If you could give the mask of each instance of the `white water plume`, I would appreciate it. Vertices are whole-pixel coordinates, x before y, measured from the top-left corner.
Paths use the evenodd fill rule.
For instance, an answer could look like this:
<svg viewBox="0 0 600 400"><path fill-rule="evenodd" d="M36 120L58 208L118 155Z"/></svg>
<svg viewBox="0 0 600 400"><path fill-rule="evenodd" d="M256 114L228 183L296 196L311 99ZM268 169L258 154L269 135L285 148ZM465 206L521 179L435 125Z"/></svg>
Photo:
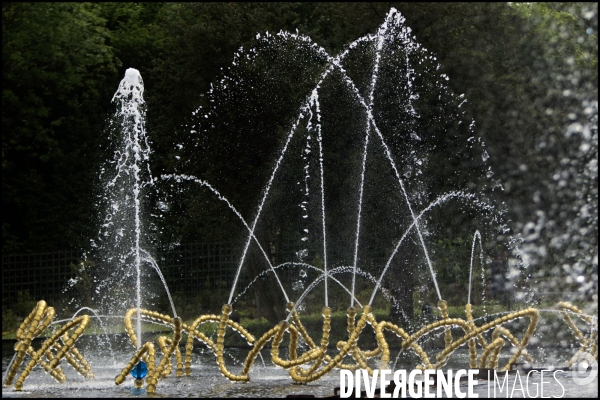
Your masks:
<svg viewBox="0 0 600 400"><path fill-rule="evenodd" d="M318 163L320 207L320 224L322 243L320 256L323 261L323 274L325 297L324 304L329 305L328 282L330 265L329 220L327 193L332 189L326 187L328 180L325 160L329 157L324 146L327 137L323 127L323 121L330 117L322 111L322 92L332 79L337 80L346 86L350 96L358 105L358 114L362 114L364 119L362 160L357 187L356 218L353 233L353 258L351 262L354 269L358 269L361 261L362 222L370 217L363 214L363 198L371 157L378 153L386 160L411 222L393 248L372 293L371 303L382 284L383 279L406 236L413 228L424 256L438 299L442 298L435 271L428 249L421 216L433 207L453 198L462 198L471 202L474 208L486 212L494 207L471 194L458 190L442 195L419 212L415 207L423 193L413 191L409 193L397 162L405 163L405 159L396 160L375 114L379 92L387 83L381 83L379 79L381 62L389 62L390 53L396 54L403 65L400 75L404 83L404 96L403 111L408 119L402 122L409 129L410 137L418 143L427 139L424 132L418 132L415 123L423 118L414 103L420 96L417 80L421 78L413 63L416 56L419 64L424 61L432 63L431 71L440 70L435 57L430 55L411 37L410 28L404 26L405 18L392 8L377 33L366 35L349 44L343 52L333 57L306 36L284 32L271 36L258 36L257 40L268 47L272 43L297 42L299 46L305 46L325 60L326 64L309 95L301 106L281 148L261 197L251 224L244 223L248 233L232 286L228 302L233 300L251 241L257 242L256 230L271 192L282 167L292 162L288 149L293 145L298 128L306 121L307 138L316 135L318 146ZM370 69L364 96L344 64L358 48L370 49L373 63ZM445 85L449 77L438 73L438 77L432 77L433 87L455 99L458 107L465 103L464 95L454 96ZM241 49L236 55L236 69L245 62L252 63L261 53L252 48L247 60ZM308 192L309 164L307 157L311 151L302 151L305 196ZM419 169L428 162L426 154L411 156L414 161L414 178L422 173ZM263 247L259 244L259 248L287 299L285 291ZM474 121L463 125L469 134L468 143L482 141L474 141ZM223 88L240 86L232 77L226 77L227 83L223 80ZM350 304L354 303L355 296L356 274L352 276ZM305 219L308 199L303 199L301 208ZM217 193L208 183L203 181L205 186ZM210 119L212 110L203 115ZM378 140L371 140L371 130ZM312 230L304 228L303 232Z"/></svg>

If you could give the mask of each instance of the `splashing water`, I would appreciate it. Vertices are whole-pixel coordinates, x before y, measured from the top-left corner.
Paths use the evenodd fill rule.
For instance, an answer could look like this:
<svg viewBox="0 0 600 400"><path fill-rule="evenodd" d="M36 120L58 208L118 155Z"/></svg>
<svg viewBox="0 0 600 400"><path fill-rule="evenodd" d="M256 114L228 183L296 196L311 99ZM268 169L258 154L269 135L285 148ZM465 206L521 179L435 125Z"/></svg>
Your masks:
<svg viewBox="0 0 600 400"><path fill-rule="evenodd" d="M395 234L394 245L387 253L369 303L373 302L376 294L384 283L384 279L406 238L414 235L426 265L438 299L442 298L426 237L431 235L424 214L453 199L465 201L482 215L500 221L494 205L461 187L451 187L444 193L428 192L418 188L415 178L424 176L423 170L433 157L426 152L418 153L416 149L431 141L443 139L447 128L443 126L430 138L424 132L435 132L429 127L419 98L438 92L438 98L460 107L466 100L463 95L455 96L446 86L447 76L440 74L436 59L416 42L400 13L392 9L377 32L360 38L353 42L338 56L332 56L305 36L283 32L274 36L258 37L258 42L268 48L280 43L296 43L309 49L316 59L323 60L325 65L295 116L263 190L251 223L246 223L244 218L209 182L186 175L169 175L162 178L194 181L208 188L233 211L244 226L247 235L228 300L229 305L234 299L241 273L244 268L251 243L255 243L288 303L289 298L265 249L269 245L260 242L257 232L264 214L278 211L265 211L276 200L271 200L274 185L280 192L282 177L295 164L290 154L298 149L302 153L301 170L295 177L304 177L302 200L293 202L300 205L303 223L313 217L320 231L317 235L313 227L303 226L302 249L295 252L304 251L320 238L322 242L318 254L324 287L324 305L329 305L329 282L331 265L351 265L354 270L350 287L350 307L356 300L356 271L366 269L363 242L368 239L363 232L365 223L370 224L373 199L373 176L381 175L385 165L386 184L395 189L394 203L389 206L389 220L403 207L407 225ZM331 222L332 207L328 193L332 191L328 160L337 149L327 147L331 128L328 92L333 82L342 88L356 108L353 113L360 116L361 126L354 134L360 142L361 148L354 203L345 202L344 207L354 207L352 255L350 260L339 259L332 263L330 233L334 227ZM415 150L402 156L394 155L397 139L390 135L390 121L381 118L381 98L390 85L391 75L402 81L400 106L403 119L398 123L405 127L409 147ZM347 61L364 49L366 59L372 60L368 73L360 82L356 80L356 74ZM459 112L448 121L464 126L464 139L470 149L477 145L485 146L480 138L475 141L473 121L463 124ZM310 164L307 158L312 154L310 141L315 136L318 146L316 169L319 182L313 189L309 189ZM233 73L221 81L222 85L211 89L211 95L241 85ZM260 52L252 48L247 57L240 53L236 54L232 72L246 62L251 64ZM200 123L213 127L212 118L218 111L201 112ZM306 140L299 145L296 138L303 129L306 133ZM432 85L426 86L423 82L423 75L431 73ZM320 210L311 215L307 210L310 204L319 205ZM491 169L486 165L480 175L485 179ZM473 160L487 161L475 150ZM423 63L429 65L424 72L417 72ZM309 194L318 196L318 201L309 201ZM216 111L219 100L212 100ZM395 70L387 66L393 61ZM449 175L457 172L449 168Z"/></svg>
<svg viewBox="0 0 600 400"><path fill-rule="evenodd" d="M470 268L469 277L469 281L468 298L467 303L472 305L471 300L472 278L473 271L474 255L476 243L477 239L479 239L480 249L482 248L481 237L479 230L477 230L474 234L472 245L471 254ZM483 261L483 254L481 254L481 261ZM483 263L482 265L482 270L483 268Z"/></svg>
<svg viewBox="0 0 600 400"><path fill-rule="evenodd" d="M452 207L468 209L480 216L489 226L503 224L501 213L485 194L472 192L470 187L458 184L437 190L427 187L426 166L434 163L436 146L443 146L450 128L442 128L436 137L428 120L451 118L457 126L463 123L461 113L454 116L424 115L419 101L426 76L436 83L427 89L439 91L438 102L460 101L458 108L467 100L453 95L444 84L448 77L431 71L440 69L434 58L418 44L398 12L392 9L376 34L365 36L353 42L340 55L333 57L305 37L284 32L264 38L265 42L305 42L325 61L325 67L303 102L279 153L252 219L246 219L221 193L205 180L184 174L162 175L164 181L192 182L206 188L232 211L243 226L246 237L227 303L234 304L262 277L273 275L286 301L291 302L280 276L286 268L302 268L301 279L307 278L306 270L317 275L304 289L304 281L294 289L301 292L292 311L309 301L309 296L322 281L324 286L324 305L329 306L329 295L339 288L350 296L350 306L365 304L356 276L374 284L369 306L380 289L387 301L396 302L383 282L394 261L409 247L408 242L412 239L429 272L438 300L443 299L436 276L436 253L429 250L436 233L431 222L435 213L443 214ZM175 317L177 313L166 281L153 257L145 248L143 206L144 190L155 183L148 164L150 149L144 126L145 109L143 80L136 69L128 69L113 98L119 107L115 116L122 136L113 160L114 174L107 178L105 201L109 210L103 224L98 246L103 250L114 249L107 257L112 273L120 271L124 280L134 280L138 349L142 343L142 268L153 267L162 282ZM293 252L301 262L277 261L269 255L271 243L261 242L259 226L269 213L270 199L280 188L278 179L289 164L295 139L304 128L307 134L303 154L304 189L302 193L302 247ZM355 132L348 133L349 141L358 146L356 153L358 177L349 191L354 191L351 201L342 200L344 212L354 215L345 231L336 231L335 220L340 214L329 194L337 189L328 169L334 162L328 162L337 150L328 142L331 126L340 123L335 117L331 123L331 85L342 86L360 118ZM250 245L258 248L268 267L240 291L236 291L243 268L248 262ZM482 284L486 285L481 231L476 229L472 241L467 300L471 303L475 247L479 239ZM373 213L373 196L385 199L375 204L389 221L398 226L381 234L369 224ZM318 189L314 190L309 186L311 165L307 158L311 151L312 137L318 142L317 162ZM363 49L373 64L363 78L351 65L357 49ZM391 100L387 86L402 94L402 100L390 119L386 117L382 104ZM384 255L369 265L366 244L386 241ZM346 250L351 256L346 259L338 254L340 232L347 236ZM110 291L113 281L98 282L97 296L101 298ZM482 143L480 138L475 142L474 120L463 133L469 143ZM475 148L473 162L488 161L490 154ZM432 63L430 76L417 72L417 64ZM390 69L399 75L402 85L388 84ZM479 178L491 180L495 173L485 165ZM97 319L120 317L100 315L92 308L83 307L73 317L85 310L91 311ZM450 329L440 327L425 340L432 340ZM452 169L452 160L442 160L451 166L446 170L448 179L461 168ZM337 278L342 274L351 274L351 285ZM474 319L486 319L509 314L501 312ZM307 212L308 204L317 209L317 217ZM108 297L111 303L117 303L122 298ZM320 197L316 202L310 198L315 193ZM314 226L308 223L308 218L315 218ZM320 254L313 255L320 245ZM396 281L406 277L393 276ZM540 310L554 313L558 310ZM538 233L533 225L532 234ZM398 209L404 213L400 219Z"/></svg>
<svg viewBox="0 0 600 400"><path fill-rule="evenodd" d="M132 186L134 217L134 241L133 245L136 273L136 295L138 348L142 344L140 311L141 305L141 279L140 275L141 263L140 247L141 226L140 191L145 184L140 177L141 163L145 161L152 184L152 177L150 173L148 161L150 152L145 132L144 119L144 107L145 103L143 99L144 85L138 70L129 68L120 84L119 88L113 97L113 101L120 105L117 115L121 122L124 141L124 147L117 164L117 173L109 186L115 185L122 174L132 174Z"/></svg>
<svg viewBox="0 0 600 400"><path fill-rule="evenodd" d="M133 306L137 309L135 330L138 337L137 347L142 345L142 319L140 313L147 290L144 282L151 269L155 270L160 278L168 296L174 316L177 315L167 284L158 266L146 248L151 244L145 232L145 217L144 202L148 194L148 189L155 184L149 165L151 151L145 125L146 105L144 99L144 84L138 69L128 68L112 100L116 107L116 111L110 123L110 129L113 157L101 171L100 176L105 188L99 204L105 207L105 213L97 240L92 240L93 252L84 256L95 265L91 277L94 290L91 300L99 309L102 314L115 315L123 315L125 309Z"/></svg>

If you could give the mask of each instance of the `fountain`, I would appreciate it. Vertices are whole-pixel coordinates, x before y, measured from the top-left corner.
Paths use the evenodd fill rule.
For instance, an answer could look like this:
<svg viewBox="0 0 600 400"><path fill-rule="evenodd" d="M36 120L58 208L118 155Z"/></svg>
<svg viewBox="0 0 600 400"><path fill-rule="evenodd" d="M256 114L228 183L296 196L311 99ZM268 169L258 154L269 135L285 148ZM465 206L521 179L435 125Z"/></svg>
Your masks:
<svg viewBox="0 0 600 400"><path fill-rule="evenodd" d="M156 181L148 166L150 150L145 133L143 83L137 70L128 69L113 100L118 104L116 129L123 134L113 161L115 174L106 179L108 190L104 199L108 210L97 245L111 271L98 279L96 291L102 316L76 315L62 326L53 323L55 311L41 300L17 332L16 354L7 367L4 385L22 391L27 378L38 364L59 383L67 379L59 364L63 358L85 379L93 379L95 366L75 346L92 318L123 318L130 348L111 371L115 385L122 385L131 373L136 389L146 388L147 393L159 392L174 368L179 386L184 379L194 380L194 347L201 342L216 358L216 369L231 382L252 382L254 370L264 368L263 351L270 342L270 362L287 373L293 383L306 384L330 377L335 369L367 370L395 368L400 358L408 356L411 369L439 370L452 364L451 358L462 352L464 368L504 371L536 363L544 368L545 359L535 360L529 343L539 347L544 315L561 315L579 348L566 362L567 369L597 360L597 318L571 303L559 302L552 311L528 306L474 319L476 247L479 243L483 287L486 277L483 243L497 232L508 231L501 207L494 200L493 191L501 189L486 161L489 157L483 141L475 134L475 121L466 121L460 108L467 99L450 91L435 57L415 41L400 14L393 8L376 34L362 36L334 58L304 35L285 33L257 36L257 48L236 55L235 66L253 62L262 49L291 43L323 66L290 127L252 218L248 219L208 181L185 174L162 175L159 180L175 187L200 186L235 215L245 236L235 277L220 314L201 315L189 324L178 317L165 279L146 247L150 245L143 232L143 199ZM251 258L262 262L266 268L249 283L268 278L285 300L285 319L257 338L230 317L237 301L249 290L238 286ZM431 250L432 239L440 236L435 223L446 224L444 233L472 236L468 291L463 318L452 317L436 272L436 253ZM436 322L377 321L373 309L378 297L392 298L389 281L412 279L429 286L439 309ZM266 214L300 222L277 228L291 239L297 259L275 262L264 236L267 229L263 223ZM141 278L159 276L171 304L172 316L152 311L151 303L144 304L145 286ZM347 338L331 344L333 316L332 292L346 294ZM322 297L322 335L319 343L306 328L301 311L317 292ZM243 363L227 362L226 334L228 326L249 344ZM314 279L293 298L281 271L309 270ZM152 339L144 336L143 323L170 327L172 335ZM212 93L215 97L242 84L233 70ZM31 341L52 326L55 331L36 352ZM399 258L406 257L417 265L412 269L398 268ZM216 339L199 329L205 324L216 325ZM194 112L210 122L216 108ZM441 347L433 350L425 344L442 336ZM460 220L446 215L449 206L460 211ZM342 137L353 145L339 156ZM372 329L373 343L358 342ZM115 291L114 273L118 281L130 283ZM455 148L455 159L440 158ZM187 336L184 357L179 343ZM507 250L519 252L514 239ZM263 367L255 366L255 360L263 358ZM430 359L431 351L437 351L435 362ZM367 293L362 289L367 281L371 286ZM158 361L156 345L164 355ZM285 339L288 350L280 350Z"/></svg>

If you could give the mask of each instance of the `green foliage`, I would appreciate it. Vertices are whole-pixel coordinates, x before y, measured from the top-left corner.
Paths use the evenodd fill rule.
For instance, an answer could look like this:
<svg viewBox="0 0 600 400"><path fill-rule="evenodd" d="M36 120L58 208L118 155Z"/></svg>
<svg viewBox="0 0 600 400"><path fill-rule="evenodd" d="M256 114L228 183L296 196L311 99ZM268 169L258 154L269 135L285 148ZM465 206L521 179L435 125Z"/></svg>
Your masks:
<svg viewBox="0 0 600 400"><path fill-rule="evenodd" d="M229 292L229 289L222 280L219 284L212 288L208 279L206 279L204 289L194 294L178 292L173 294L173 301L176 309L179 316L185 319L194 319L201 315L214 313L222 307L224 300ZM164 312L171 314L170 304L166 301L163 301L162 308Z"/></svg>
<svg viewBox="0 0 600 400"><path fill-rule="evenodd" d="M195 160L184 168L175 161L176 143L190 144L188 136L191 111L200 105L207 107L209 99L205 94L231 60L233 53L241 46L252 45L256 33L298 29L334 53L354 39L376 29L390 7L389 3L328 4L324 3L174 3L30 4L10 3L3 6L3 197L3 205L12 211L3 220L3 250L12 251L82 246L93 233L93 189L102 141L98 135L111 93L119 77L115 68L138 67L146 81L147 101L150 105L149 126L155 152L153 162L156 173L169 172L177 168L215 180L243 211L256 202L238 193L257 191L252 187L240 189L238 185L267 170L273 149L277 147L289 123L289 110L296 107L303 90L280 86L291 82L288 76L299 76L292 63L275 60L274 65L253 65L244 78L254 80L269 75L269 81L263 82L245 102L270 111L255 120L270 123L252 128L272 136L255 142L256 148L242 150L235 144L239 137L226 137L226 131L218 129L202 143L203 151L199 153L194 142L185 157ZM499 107L506 107L507 101L527 78L519 45L524 25L534 24L533 32L548 41L557 24L573 31L582 17L546 4L525 5L401 4L395 5L406 17L418 40L437 54L456 87L466 94L484 134L488 131L491 141L502 128L497 125ZM248 121L232 113L223 116L231 133L232 124L242 126ZM239 160L239 167L219 163L216 157ZM512 137L516 148L526 148L524 137ZM265 90L285 98L260 96ZM192 197L186 205L191 211L197 205ZM313 81L309 72L299 83ZM68 218L60 207L70 204ZM211 231L196 224L198 233ZM208 217L204 224L221 224ZM501 172L515 167L498 165ZM513 10L529 19L519 20ZM582 45L574 41L579 55ZM296 67L304 68L308 63L297 63ZM489 93L499 93L491 99Z"/></svg>
<svg viewBox="0 0 600 400"><path fill-rule="evenodd" d="M438 280L444 284L455 284L453 283L467 284L469 280L469 263L472 238L469 241L459 237L452 240L448 239L443 239L439 240L435 248L436 258L436 270L441 272L438 275ZM477 257L473 260L476 262L475 268L480 263Z"/></svg>
<svg viewBox="0 0 600 400"><path fill-rule="evenodd" d="M533 3L513 3L512 7L525 17L534 32L542 37L544 41L551 44L548 55L557 61L561 59L575 61L580 68L590 69L597 69L598 65L597 50L598 32L593 29L593 18L597 18L597 13L594 17L594 9L592 4L580 3L557 3L535 2Z"/></svg>
<svg viewBox="0 0 600 400"><path fill-rule="evenodd" d="M2 153L3 251L44 250L75 247L81 244L80 234L90 234L88 209L94 202L92 180L89 175L93 173L99 145L98 133L102 124L100 102L108 95L105 89L106 76L115 73L112 57L112 49L105 44L107 34L103 19L97 15L97 6L90 3L4 3L2 12L3 70L2 111Z"/></svg>
<svg viewBox="0 0 600 400"><path fill-rule="evenodd" d="M22 292L18 292L17 302L9 309L2 309L2 331L9 333L16 333L16 331L24 320L32 311L36 306L37 300L31 298L31 296L28 290Z"/></svg>
<svg viewBox="0 0 600 400"><path fill-rule="evenodd" d="M468 179L479 166L445 137L440 137L430 167L433 196L460 182L474 193L487 185L491 200L506 204L506 219L514 220L518 232L542 210L558 220L574 221L582 199L597 199L597 180L564 193L555 189L551 172L566 159L597 160L597 152L564 156L562 149L573 145L561 132L584 97L597 98L597 3L372 3L2 3L3 78L2 101L2 248L4 253L43 251L86 247L97 232L98 167L106 160L106 117L112 110L110 100L124 70L132 66L140 70L145 82L154 176L176 171L196 175L213 183L245 217L251 216L297 109L325 61L310 58L293 44L261 48L256 35L286 30L308 35L333 55L345 49L349 42L376 30L392 5L403 14L417 41L437 56L452 92L466 95L464 120L476 120L475 133L486 141L474 150L488 150L494 181ZM236 240L245 233L237 220L202 188L174 192L170 217L157 222L161 242L169 244L183 240ZM462 241L474 232L469 211L462 213L438 213L434 217L452 227L452 232L431 232L439 277L456 291L462 291L468 276L470 241ZM339 115L330 147L345 145L352 116L339 88L332 84L323 105ZM363 230L365 235L381 238L393 236L406 222L403 216L382 214ZM268 216L264 223L270 258L277 260L282 237L296 234L291 227ZM400 99L396 90L386 91L377 107L380 114L395 122ZM331 197L353 184L349 174L337 173L326 178ZM335 153L326 159L341 172L355 168L355 154ZM394 153L409 151L399 126L391 122L382 128L394 134L390 144ZM332 234L332 244L354 228L344 209L332 211L332 219L342 226L337 238ZM371 65L358 59L348 59L348 69L362 89L365 85L363 74ZM239 47L256 48L261 56L228 69ZM451 178L435 172L452 156L461 172ZM490 232L484 239L487 253L498 253L499 245L491 242L492 233L501 244L507 237ZM412 248L394 268L410 270L417 261ZM597 236L597 205L595 221L579 221L573 230L589 226L587 237ZM562 246L548 252L553 265L560 265L567 251ZM439 109L426 105L436 99L424 95L420 100L429 120ZM213 124L210 132L194 132L205 118ZM373 251L389 252L390 243L381 239ZM454 122L442 127L455 137L466 133L455 129ZM225 86L235 80L244 82L244 92ZM209 298L197 298L197 305L215 309ZM208 119L204 117L217 101L223 107ZM570 249L569 254L591 253L597 246L590 249ZM285 215L295 204L288 201L280 211ZM286 191L273 192L274 198L286 198ZM572 86L579 97L563 95ZM364 206L377 211L378 200ZM384 187L382 179L373 186Z"/></svg>
<svg viewBox="0 0 600 400"><path fill-rule="evenodd" d="M73 275L77 277L78 282L70 291L66 293L66 296L77 299L77 307L94 307L95 305L92 299L92 295L95 288L93 280L93 271L95 267L95 263L90 260L82 260L77 264L70 264Z"/></svg>

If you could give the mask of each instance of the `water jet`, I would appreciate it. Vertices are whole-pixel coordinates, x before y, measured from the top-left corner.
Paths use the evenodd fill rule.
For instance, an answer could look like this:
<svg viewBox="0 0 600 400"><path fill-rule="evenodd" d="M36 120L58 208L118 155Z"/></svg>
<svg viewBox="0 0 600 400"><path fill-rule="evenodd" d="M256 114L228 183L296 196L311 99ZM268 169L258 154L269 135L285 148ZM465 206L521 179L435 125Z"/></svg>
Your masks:
<svg viewBox="0 0 600 400"><path fill-rule="evenodd" d="M334 375L334 369L387 369L395 351L399 352L397 360L410 354L410 368L442 369L464 349L465 367L508 371L520 362L544 364L546 360L536 360L528 346L544 323L544 311L530 306L498 316L486 315L483 321L473 316L474 293L472 279L476 242L481 250L490 233L507 227L489 194L496 187L486 166L489 155L475 132L475 121L464 121L460 109L465 99L452 93L445 83L448 77L438 72L438 60L416 42L400 14L393 8L376 34L367 35L350 44L344 52L333 57L305 36L283 32L257 40L264 46L291 43L309 48L324 67L295 116L251 218L245 217L218 189L206 180L185 174L164 174L159 180L176 186L197 185L223 203L225 211L234 214L245 237L231 289L220 314L203 314L187 325L179 316L159 264L144 247L142 199L145 190L156 182L148 168L150 152L144 126L143 82L138 72L129 68L114 98L118 103L123 142L114 159L115 175L108 179L108 187L119 189L105 196L110 212L103 225L101 247L118 247L109 258L120 266L114 271L120 279L133 279L136 298L127 297L123 319L130 346L120 357L118 371L110 370L112 384L127 385L128 374L133 375L135 387L153 394L168 386L178 395L198 371L213 368L223 376L219 382L253 382L254 360L270 353L270 362L288 376L286 383L310 384ZM55 312L41 301L17 331L16 355L8 366L4 384L19 392L37 364L59 382L67 380L59 365L64 357L80 374L91 380L95 366L74 347L91 319L88 315L74 316L35 351L30 343L51 324ZM430 240L436 222L431 216L443 217L445 207L454 207L482 221L466 225L473 237L470 262L462 260L470 276L463 317L452 316L442 293ZM411 260L420 264L410 272L427 284L437 304L439 317L432 323L406 325L376 318L372 309L378 295L394 296L385 283L409 245L415 250ZM257 338L229 316L248 288L238 286L253 251L265 266L256 279L270 278L274 289L282 292L286 318ZM266 212L278 213L281 200L298 205L294 252L322 262L288 260L276 263L261 235ZM571 368L585 352L597 360L597 317L571 304L561 301L553 311L560 312L564 321L561 327L570 329L579 348L565 366ZM488 182L485 190L476 192L465 186L460 162L437 160L445 144L476 155L479 171L473 180ZM143 305L142 270L158 274L171 303L172 317ZM322 325L320 342L306 327L299 309L322 283ZM358 160L335 160L354 175L346 178L330 172L338 143L337 125L343 125L356 148L347 152ZM334 322L331 295L338 288L346 298L346 338L330 344ZM301 267L317 275L296 299L281 278L282 271ZM231 329L248 343L241 362L233 366L225 358L227 329ZM173 333L150 341L142 328L154 322L168 327ZM335 96L341 93L352 107L352 120L339 121ZM216 365L195 365L195 344L202 344L216 360ZM106 310L121 300L105 295L112 284L100 281L98 292ZM428 186L427 173L435 171L450 178L441 188ZM435 99L456 112L443 117L425 106ZM370 68L353 70L350 60L358 54L368 58ZM422 341L435 335L443 336L441 348L427 348ZM367 294L359 292L359 277L373 278ZM371 346L358 343L369 329L376 338ZM211 323L217 327L211 337L200 328ZM385 255L378 260L369 255L369 247ZM391 121L389 104L393 104L398 115ZM27 356L31 357L21 374L19 369ZM179 346L185 335L185 357ZM485 281L484 256L479 259ZM328 197L331 190L340 198ZM400 349L391 348L392 339ZM579 326L570 317L579 317ZM438 352L433 362L430 352ZM287 340L288 350L280 349ZM397 281L409 277L393 276ZM164 354L160 359L156 347Z"/></svg>

